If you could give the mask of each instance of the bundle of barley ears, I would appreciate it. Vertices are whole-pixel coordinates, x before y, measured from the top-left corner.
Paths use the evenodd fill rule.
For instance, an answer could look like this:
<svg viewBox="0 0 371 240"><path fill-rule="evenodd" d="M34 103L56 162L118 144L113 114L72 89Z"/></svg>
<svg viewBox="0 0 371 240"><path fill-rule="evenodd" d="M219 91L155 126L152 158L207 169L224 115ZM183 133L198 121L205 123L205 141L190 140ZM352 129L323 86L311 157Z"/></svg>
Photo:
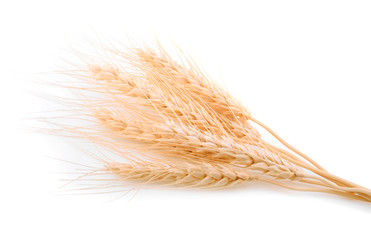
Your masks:
<svg viewBox="0 0 371 240"><path fill-rule="evenodd" d="M190 58L186 57L179 52L178 61L173 60L157 42L154 47L129 48L101 47L102 52L96 56L78 54L83 63L78 65L77 69L64 72L78 80L67 87L75 90L80 98L73 106L91 124L74 127L65 125L61 130L92 141L99 146L119 156L121 160L102 159L104 167L91 172L89 176L100 175L112 175L111 186L169 186L203 188L223 188L250 181L262 181L295 190L325 192L365 201L371 201L371 191L365 188L338 177L328 172L310 158L287 143L266 126L254 118L245 107L205 75ZM265 141L253 125L260 125L281 142L287 149L276 147Z"/></svg>

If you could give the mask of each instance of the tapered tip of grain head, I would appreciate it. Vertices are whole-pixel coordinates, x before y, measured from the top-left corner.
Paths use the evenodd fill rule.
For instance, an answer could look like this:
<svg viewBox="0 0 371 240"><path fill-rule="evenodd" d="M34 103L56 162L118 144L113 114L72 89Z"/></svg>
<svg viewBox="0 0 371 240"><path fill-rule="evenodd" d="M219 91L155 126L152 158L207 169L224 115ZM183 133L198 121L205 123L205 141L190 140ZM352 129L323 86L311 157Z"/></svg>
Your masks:
<svg viewBox="0 0 371 240"><path fill-rule="evenodd" d="M88 70L89 72L95 79L99 80L103 80L108 81L117 79L119 75L119 71L113 67L108 65L101 67L103 66L95 65L88 65Z"/></svg>

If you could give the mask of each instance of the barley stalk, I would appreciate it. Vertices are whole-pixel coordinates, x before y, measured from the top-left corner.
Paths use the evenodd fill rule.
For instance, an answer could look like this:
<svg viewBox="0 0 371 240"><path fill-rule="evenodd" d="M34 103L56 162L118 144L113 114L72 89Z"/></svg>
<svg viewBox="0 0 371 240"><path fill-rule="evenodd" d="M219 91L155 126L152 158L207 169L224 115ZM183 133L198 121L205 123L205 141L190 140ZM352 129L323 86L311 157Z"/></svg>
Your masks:
<svg viewBox="0 0 371 240"><path fill-rule="evenodd" d="M128 163L107 161L103 173L120 177L120 181L133 181L145 183L158 183L177 186L220 188L252 180L263 181L297 190L325 192L371 202L371 191L365 188L329 173L310 158L287 143L268 127L253 117L243 105L215 83L209 80L189 58L183 57L183 62L179 63L171 58L159 44L154 48L132 48L124 52L114 48L110 49L104 48L104 53L97 59L90 57L85 60L86 64L80 71L74 70L67 74L82 80L83 86L69 86L77 91L85 98L77 104L93 124L89 126L71 127L65 125L63 131L68 131L88 139L128 160ZM253 126L254 123L263 127L283 144L287 149L279 148L266 142ZM162 159L148 157L146 161L129 159L127 153L131 149L147 155L161 155Z"/></svg>

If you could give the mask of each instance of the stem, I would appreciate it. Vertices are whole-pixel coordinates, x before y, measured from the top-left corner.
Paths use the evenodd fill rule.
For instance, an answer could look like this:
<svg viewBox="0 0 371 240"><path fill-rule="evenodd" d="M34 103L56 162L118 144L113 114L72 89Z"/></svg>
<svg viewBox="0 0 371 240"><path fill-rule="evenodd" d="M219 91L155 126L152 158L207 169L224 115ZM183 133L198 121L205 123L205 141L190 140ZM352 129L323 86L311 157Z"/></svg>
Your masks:
<svg viewBox="0 0 371 240"><path fill-rule="evenodd" d="M271 150L273 150L279 154L284 156L285 157L290 159L294 159L303 163L305 164L307 163L303 160L299 158L293 154L283 149L277 148L279 147L274 146L267 142L262 139L259 140L264 144L264 146Z"/></svg>
<svg viewBox="0 0 371 240"><path fill-rule="evenodd" d="M368 189L364 188L359 188L345 187L339 186L325 178L323 179L320 177L307 175L306 178L299 179L299 181L316 185L318 185L326 187L337 190L346 192L354 196L360 196L365 199L366 199L371 202L371 197L370 192Z"/></svg>
<svg viewBox="0 0 371 240"><path fill-rule="evenodd" d="M250 116L250 118L249 119L257 124L262 127L272 135L280 142L289 149L305 159L318 168L325 171L323 167L322 167L312 159L308 156L298 150L289 144L280 137L271 129L264 124L254 118Z"/></svg>
<svg viewBox="0 0 371 240"><path fill-rule="evenodd" d="M341 186L342 187L347 187L354 188L354 191L358 191L356 190L362 189L362 194L369 195L367 196L371 197L371 190L344 179L330 173L324 170L319 169L315 168L312 166L297 160L288 156L287 155L287 160L314 173L328 180Z"/></svg>
<svg viewBox="0 0 371 240"><path fill-rule="evenodd" d="M262 127L275 137L279 141L285 146L314 165L316 168L312 166L307 164L300 159L294 155L282 149L275 147L268 143L267 144L264 140L263 144L270 147L274 149L278 152L286 156L287 160L295 164L313 172L326 179L338 185L332 186L332 188L337 188L337 189L352 193L352 195L357 194L362 197L370 201L371 197L371 190L339 177L328 172L312 159L308 156L298 150L286 142L280 137L272 130L264 124L252 117L249 119Z"/></svg>
<svg viewBox="0 0 371 240"><path fill-rule="evenodd" d="M371 202L371 198L369 198L357 195L352 194L348 192L345 192L333 189L319 188L306 188L293 186L282 183L275 180L264 178L259 178L259 180L274 184L279 186L284 187L288 189L299 191L321 192L329 193L338 195L344 197L346 197L363 201L370 202Z"/></svg>

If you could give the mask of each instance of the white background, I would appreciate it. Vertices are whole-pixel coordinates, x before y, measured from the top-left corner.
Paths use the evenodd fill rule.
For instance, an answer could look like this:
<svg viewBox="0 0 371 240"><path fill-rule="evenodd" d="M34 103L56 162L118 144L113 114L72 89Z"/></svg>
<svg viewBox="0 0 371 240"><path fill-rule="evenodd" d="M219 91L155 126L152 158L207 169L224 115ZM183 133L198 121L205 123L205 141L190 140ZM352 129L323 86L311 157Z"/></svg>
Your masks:
<svg viewBox="0 0 371 240"><path fill-rule="evenodd" d="M370 1L263 1L76 1L1 1L0 6L1 133L0 214L0 239L309 239L370 239L371 205L324 194L295 192L262 184L253 184L241 189L218 191L202 191L184 190L180 191L152 190L141 191L130 201L126 198L115 200L113 195L82 195L66 196L59 193L62 175L53 173L67 169L65 164L46 157L51 156L73 161L86 156L63 139L25 132L23 127L30 125L24 118L37 111L50 110L50 104L26 92L42 90L30 81L40 77L37 73L55 70L62 58L69 41L79 43L83 36L96 34L105 38L124 39L126 35L138 41L152 41L155 34L165 41L171 40L186 49L215 79L222 79L229 90L247 105L255 117L275 130L290 143L309 155L331 172L362 185L371 187L371 158L370 154L371 118L371 5Z"/></svg>

